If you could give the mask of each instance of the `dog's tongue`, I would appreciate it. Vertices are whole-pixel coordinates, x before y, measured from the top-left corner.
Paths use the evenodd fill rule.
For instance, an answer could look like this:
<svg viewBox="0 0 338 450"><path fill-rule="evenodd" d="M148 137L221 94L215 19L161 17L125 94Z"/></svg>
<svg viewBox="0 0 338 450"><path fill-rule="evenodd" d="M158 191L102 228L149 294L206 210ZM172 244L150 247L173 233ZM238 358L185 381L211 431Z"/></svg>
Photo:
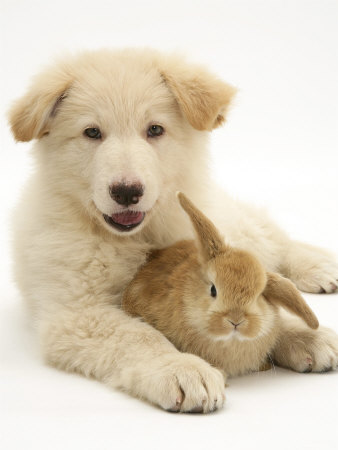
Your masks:
<svg viewBox="0 0 338 450"><path fill-rule="evenodd" d="M114 213L111 217L114 222L118 224L126 226L130 225L134 225L140 223L143 219L144 214L141 212L129 211L115 214Z"/></svg>

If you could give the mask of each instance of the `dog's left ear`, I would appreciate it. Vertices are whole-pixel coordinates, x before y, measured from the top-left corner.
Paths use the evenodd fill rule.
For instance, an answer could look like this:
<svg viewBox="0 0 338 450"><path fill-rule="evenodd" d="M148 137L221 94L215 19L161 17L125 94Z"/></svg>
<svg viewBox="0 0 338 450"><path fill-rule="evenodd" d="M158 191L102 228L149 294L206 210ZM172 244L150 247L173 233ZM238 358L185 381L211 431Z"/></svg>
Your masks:
<svg viewBox="0 0 338 450"><path fill-rule="evenodd" d="M213 75L198 66L189 65L177 59L172 59L168 58L163 64L163 68L160 73L175 97L183 113L194 128L198 130L206 130L210 131L223 123L229 106L236 91L234 87L218 79Z"/></svg>

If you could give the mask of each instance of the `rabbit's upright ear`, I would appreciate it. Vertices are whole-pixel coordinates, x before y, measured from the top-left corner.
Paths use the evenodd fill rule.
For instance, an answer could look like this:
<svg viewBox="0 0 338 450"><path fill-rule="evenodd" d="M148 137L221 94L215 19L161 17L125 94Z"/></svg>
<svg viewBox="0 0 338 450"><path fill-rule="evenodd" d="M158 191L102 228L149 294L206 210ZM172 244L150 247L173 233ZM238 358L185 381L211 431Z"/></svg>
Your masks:
<svg viewBox="0 0 338 450"><path fill-rule="evenodd" d="M319 324L318 319L302 297L293 283L289 280L275 273L268 273L268 279L266 287L263 294L270 303L281 306L302 318L310 328L314 329L318 328Z"/></svg>
<svg viewBox="0 0 338 450"><path fill-rule="evenodd" d="M225 119L228 108L236 91L234 87L222 81L199 66L192 65L179 58L166 58L161 64L160 72L163 78L176 99L181 110L192 126L198 130L206 130L210 131L223 123Z"/></svg>
<svg viewBox="0 0 338 450"><path fill-rule="evenodd" d="M48 132L50 121L55 114L58 106L66 95L66 92L73 80L67 70L62 68L60 65L46 70L35 78L28 92L21 98L14 103L8 114L9 121L13 135L17 141L29 141L35 138L40 138Z"/></svg>
<svg viewBox="0 0 338 450"><path fill-rule="evenodd" d="M210 220L199 210L192 203L183 193L179 192L178 191L177 196L182 207L189 216L195 230L197 236L200 249L204 260L207 261L213 258L218 254L226 250L226 246L221 236L216 228Z"/></svg>

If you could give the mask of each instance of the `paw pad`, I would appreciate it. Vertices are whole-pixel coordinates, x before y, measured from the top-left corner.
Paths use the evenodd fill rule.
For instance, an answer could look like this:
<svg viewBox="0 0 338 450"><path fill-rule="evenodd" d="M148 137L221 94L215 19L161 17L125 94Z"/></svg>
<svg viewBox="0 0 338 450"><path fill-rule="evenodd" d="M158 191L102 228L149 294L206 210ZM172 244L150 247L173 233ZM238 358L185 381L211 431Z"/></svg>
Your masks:
<svg viewBox="0 0 338 450"><path fill-rule="evenodd" d="M305 361L307 366L303 372L304 373L308 373L312 372L313 365L313 361L311 357L307 357Z"/></svg>

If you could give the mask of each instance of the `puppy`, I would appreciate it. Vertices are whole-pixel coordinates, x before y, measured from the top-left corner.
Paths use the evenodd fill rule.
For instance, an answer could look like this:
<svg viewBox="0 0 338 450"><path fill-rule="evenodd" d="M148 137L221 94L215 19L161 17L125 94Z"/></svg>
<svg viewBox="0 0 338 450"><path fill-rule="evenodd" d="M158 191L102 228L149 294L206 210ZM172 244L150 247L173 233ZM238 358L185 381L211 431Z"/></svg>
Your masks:
<svg viewBox="0 0 338 450"><path fill-rule="evenodd" d="M177 204L174 193L178 190L185 192L229 238L232 244L245 249L256 255L267 271L277 271L293 280L299 288L311 292L337 290L338 268L324 251L291 240L268 219L249 207L235 202L211 184L206 162L208 133L223 123L235 92L233 88L199 66L192 65L177 57L148 50L86 52L64 60L47 69L36 78L25 96L14 104L9 114L12 131L17 142L35 140L33 148L36 170L24 191L13 220L15 236L15 276L22 293L33 313L43 355L47 362L63 370L78 372L95 378L169 410L207 412L223 406L224 384L222 374L197 356L181 353L158 331L136 318L131 318L119 308L123 291L151 249L164 247L192 236L188 220ZM304 344L325 366L336 363L331 353L337 350L337 339L322 329L304 334L301 325L286 325L280 345L288 365L298 365Z"/></svg>

